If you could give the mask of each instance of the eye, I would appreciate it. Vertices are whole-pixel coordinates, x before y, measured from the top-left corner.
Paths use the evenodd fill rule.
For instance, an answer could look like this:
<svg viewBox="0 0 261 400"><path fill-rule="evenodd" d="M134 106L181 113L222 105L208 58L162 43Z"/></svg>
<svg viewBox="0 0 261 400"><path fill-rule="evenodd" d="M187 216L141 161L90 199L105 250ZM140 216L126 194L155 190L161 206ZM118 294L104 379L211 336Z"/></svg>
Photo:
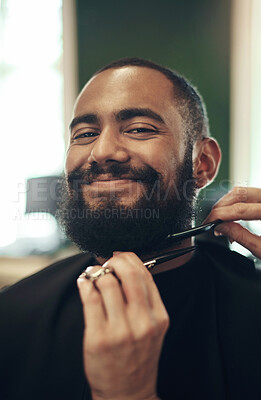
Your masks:
<svg viewBox="0 0 261 400"><path fill-rule="evenodd" d="M76 144L85 144L90 143L93 139L94 137L98 136L98 132L94 131L88 131L84 132L77 134L73 137L72 138L72 142Z"/></svg>
<svg viewBox="0 0 261 400"><path fill-rule="evenodd" d="M153 131L152 129L144 128L134 128L136 129L132 129L129 131L127 132L138 133L144 133Z"/></svg>
<svg viewBox="0 0 261 400"><path fill-rule="evenodd" d="M130 130L130 128L126 130L126 133L135 136L137 136L142 137L140 138L147 137L146 138L154 135L158 132L157 131L155 128L149 127L132 127Z"/></svg>
<svg viewBox="0 0 261 400"><path fill-rule="evenodd" d="M86 132L82 133L74 137L74 139L77 139L89 137L97 136L97 132Z"/></svg>

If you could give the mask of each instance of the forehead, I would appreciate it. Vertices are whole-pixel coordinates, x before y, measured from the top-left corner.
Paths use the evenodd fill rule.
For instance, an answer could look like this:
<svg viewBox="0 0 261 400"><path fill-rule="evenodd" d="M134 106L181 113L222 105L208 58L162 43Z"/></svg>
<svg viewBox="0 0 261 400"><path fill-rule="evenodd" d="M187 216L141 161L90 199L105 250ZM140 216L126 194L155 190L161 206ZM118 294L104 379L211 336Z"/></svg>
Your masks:
<svg viewBox="0 0 261 400"><path fill-rule="evenodd" d="M106 70L93 77L84 87L77 100L74 111L74 115L80 115L89 112L94 112L102 114L108 112L118 110L125 108L136 107L150 108L155 111L170 116L174 114L177 116L177 110L174 102L173 89L173 85L161 72L147 68L131 66L121 68Z"/></svg>

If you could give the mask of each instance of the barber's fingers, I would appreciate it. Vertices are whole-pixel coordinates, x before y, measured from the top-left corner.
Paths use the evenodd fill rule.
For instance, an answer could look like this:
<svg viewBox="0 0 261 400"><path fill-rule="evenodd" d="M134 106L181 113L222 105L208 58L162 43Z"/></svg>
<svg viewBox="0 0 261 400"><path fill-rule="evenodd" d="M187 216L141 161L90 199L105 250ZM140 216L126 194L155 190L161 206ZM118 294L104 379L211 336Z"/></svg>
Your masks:
<svg viewBox="0 0 261 400"><path fill-rule="evenodd" d="M128 331L138 338L149 331L156 332L156 335L163 336L168 328L169 318L156 286L150 273L144 266L141 260L133 253L122 252L114 256L106 263L106 267L110 267L114 271L115 275L110 273L100 277L93 283L84 278L86 282L82 282L80 277L78 284L84 307L84 312L87 328L91 329L94 333L96 329L107 329L108 325L117 326L117 332L122 335ZM95 267L95 273L100 267Z"/></svg>
<svg viewBox="0 0 261 400"><path fill-rule="evenodd" d="M157 292L156 287L151 274L145 267L142 262L136 254L131 252L120 252L122 253L117 253L110 259L107 261L106 265L110 266L114 269L116 274L122 283L122 286L124 294L128 303L135 302L139 299L145 301L147 305L155 306L154 296ZM157 301L159 298L157 296Z"/></svg>
<svg viewBox="0 0 261 400"><path fill-rule="evenodd" d="M107 261L104 266L112 267L121 283L123 292L127 303L137 302L138 299L148 302L149 301L145 281L145 275L146 271L140 259L133 253L126 252L122 252L115 255Z"/></svg>
<svg viewBox="0 0 261 400"><path fill-rule="evenodd" d="M167 328L168 324L168 316L165 308L157 288L154 282L151 274L146 268L136 254L129 252L123 252L115 255L105 264L112 267L113 267L117 276L121 282L122 288L127 304L127 310L131 323L139 322L139 326L142 330L142 323L147 324L148 320L155 321L155 324L161 324Z"/></svg>
<svg viewBox="0 0 261 400"><path fill-rule="evenodd" d="M119 261L123 270L128 270L128 261L126 267L126 261L124 257L119 260L113 259L110 269L115 272L106 274L97 278L95 281L87 280L84 275L79 277L78 282L81 297L83 304L85 321L89 332L93 329L93 331L100 328L104 329L108 329L110 325L116 327L117 325L117 332L115 332L115 336L124 334L128 328L128 318L126 306L127 301L122 284L121 279L128 279L127 287L134 285L129 275L121 274L116 275L117 273L115 266ZM137 276L134 289L135 293L135 298L127 299L132 302L129 308L135 308L136 304L135 320L138 320L140 311L144 309L144 303L147 303L148 299L146 288L140 276ZM99 272L102 268L101 266L95 266L88 270L89 275ZM137 268L136 264L130 269ZM143 314L143 322L146 319Z"/></svg>
<svg viewBox="0 0 261 400"><path fill-rule="evenodd" d="M261 259L261 237L251 232L247 229L239 224L234 222L229 222L217 226L215 230L216 234L221 234L229 237L229 239L231 242L235 241L245 247L252 252L252 254Z"/></svg>
<svg viewBox="0 0 261 400"><path fill-rule="evenodd" d="M115 273L109 273L103 276L102 276L96 280L94 284L98 290L103 302L106 315L109 324L116 326L119 331L120 327L124 329L127 325L126 312L126 301L125 296L123 292L121 283L119 279Z"/></svg>
<svg viewBox="0 0 261 400"><path fill-rule="evenodd" d="M235 187L228 193L221 198L213 207L210 213L203 223L207 223L216 219L220 219L225 221L246 220L257 220L261 219L261 189L257 188Z"/></svg>
<svg viewBox="0 0 261 400"><path fill-rule="evenodd" d="M237 203L261 203L261 189L259 188L247 187L234 187L234 188L221 198L214 206L214 208L218 207L227 206Z"/></svg>
<svg viewBox="0 0 261 400"><path fill-rule="evenodd" d="M219 220L225 221L215 227L215 232L227 236L231 242L236 241L251 251L256 256L260 258L261 256L261 238L240 225L232 221L242 221L261 220L261 189L257 188L236 187L224 196L215 204L207 218L205 219L204 223L220 219Z"/></svg>
<svg viewBox="0 0 261 400"><path fill-rule="evenodd" d="M80 296L83 306L83 312L85 324L86 327L90 327L94 331L104 329L106 318L106 311L102 299L99 292L93 283L85 278L84 274L81 274L77 280L77 284L79 291ZM92 272L95 272L102 267L98 266L97 267L93 267Z"/></svg>
<svg viewBox="0 0 261 400"><path fill-rule="evenodd" d="M214 207L204 222L205 223L219 219L223 221L234 221L243 220L247 221L256 220L261 220L261 203L236 203L230 205Z"/></svg>

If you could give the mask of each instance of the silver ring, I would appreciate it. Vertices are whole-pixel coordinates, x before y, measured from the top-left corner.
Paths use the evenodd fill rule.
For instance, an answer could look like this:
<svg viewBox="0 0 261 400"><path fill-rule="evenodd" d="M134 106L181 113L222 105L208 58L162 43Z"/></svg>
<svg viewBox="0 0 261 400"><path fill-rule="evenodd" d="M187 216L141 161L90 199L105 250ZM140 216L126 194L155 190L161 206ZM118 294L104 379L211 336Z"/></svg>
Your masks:
<svg viewBox="0 0 261 400"><path fill-rule="evenodd" d="M109 267L104 267L95 272L90 274L85 270L82 275L88 280L92 282L93 282L100 278L100 277L105 275L111 273L114 275L115 275L114 271L111 267L107 266Z"/></svg>

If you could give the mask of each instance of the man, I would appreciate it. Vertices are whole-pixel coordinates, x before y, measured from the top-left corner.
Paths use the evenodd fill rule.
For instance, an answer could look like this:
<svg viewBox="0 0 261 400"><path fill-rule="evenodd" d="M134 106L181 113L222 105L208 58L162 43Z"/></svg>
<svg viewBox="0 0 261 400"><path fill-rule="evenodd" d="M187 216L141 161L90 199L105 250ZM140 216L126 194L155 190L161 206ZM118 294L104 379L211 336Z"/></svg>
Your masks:
<svg viewBox="0 0 261 400"><path fill-rule="evenodd" d="M111 64L96 73L83 89L77 100L71 125L71 137L66 160L66 183L60 217L68 235L84 253L58 263L2 292L2 346L1 399L103 399L126 400L185 399L261 399L260 375L261 369L260 323L261 287L259 275L251 261L220 246L211 244L201 245L194 253L190 252L155 267L149 272L143 264L147 260L171 250L187 248L192 245L191 237L178 242L166 238L170 234L188 229L192 226L197 192L213 180L218 170L221 154L217 142L209 136L206 112L200 95L186 80L171 71L148 61L137 59L125 59ZM237 188L225 196L212 210L206 222L220 219L226 222L217 226L215 231L246 246L256 257L261 257L260 239L233 221L261 218L261 194L259 189Z"/></svg>

